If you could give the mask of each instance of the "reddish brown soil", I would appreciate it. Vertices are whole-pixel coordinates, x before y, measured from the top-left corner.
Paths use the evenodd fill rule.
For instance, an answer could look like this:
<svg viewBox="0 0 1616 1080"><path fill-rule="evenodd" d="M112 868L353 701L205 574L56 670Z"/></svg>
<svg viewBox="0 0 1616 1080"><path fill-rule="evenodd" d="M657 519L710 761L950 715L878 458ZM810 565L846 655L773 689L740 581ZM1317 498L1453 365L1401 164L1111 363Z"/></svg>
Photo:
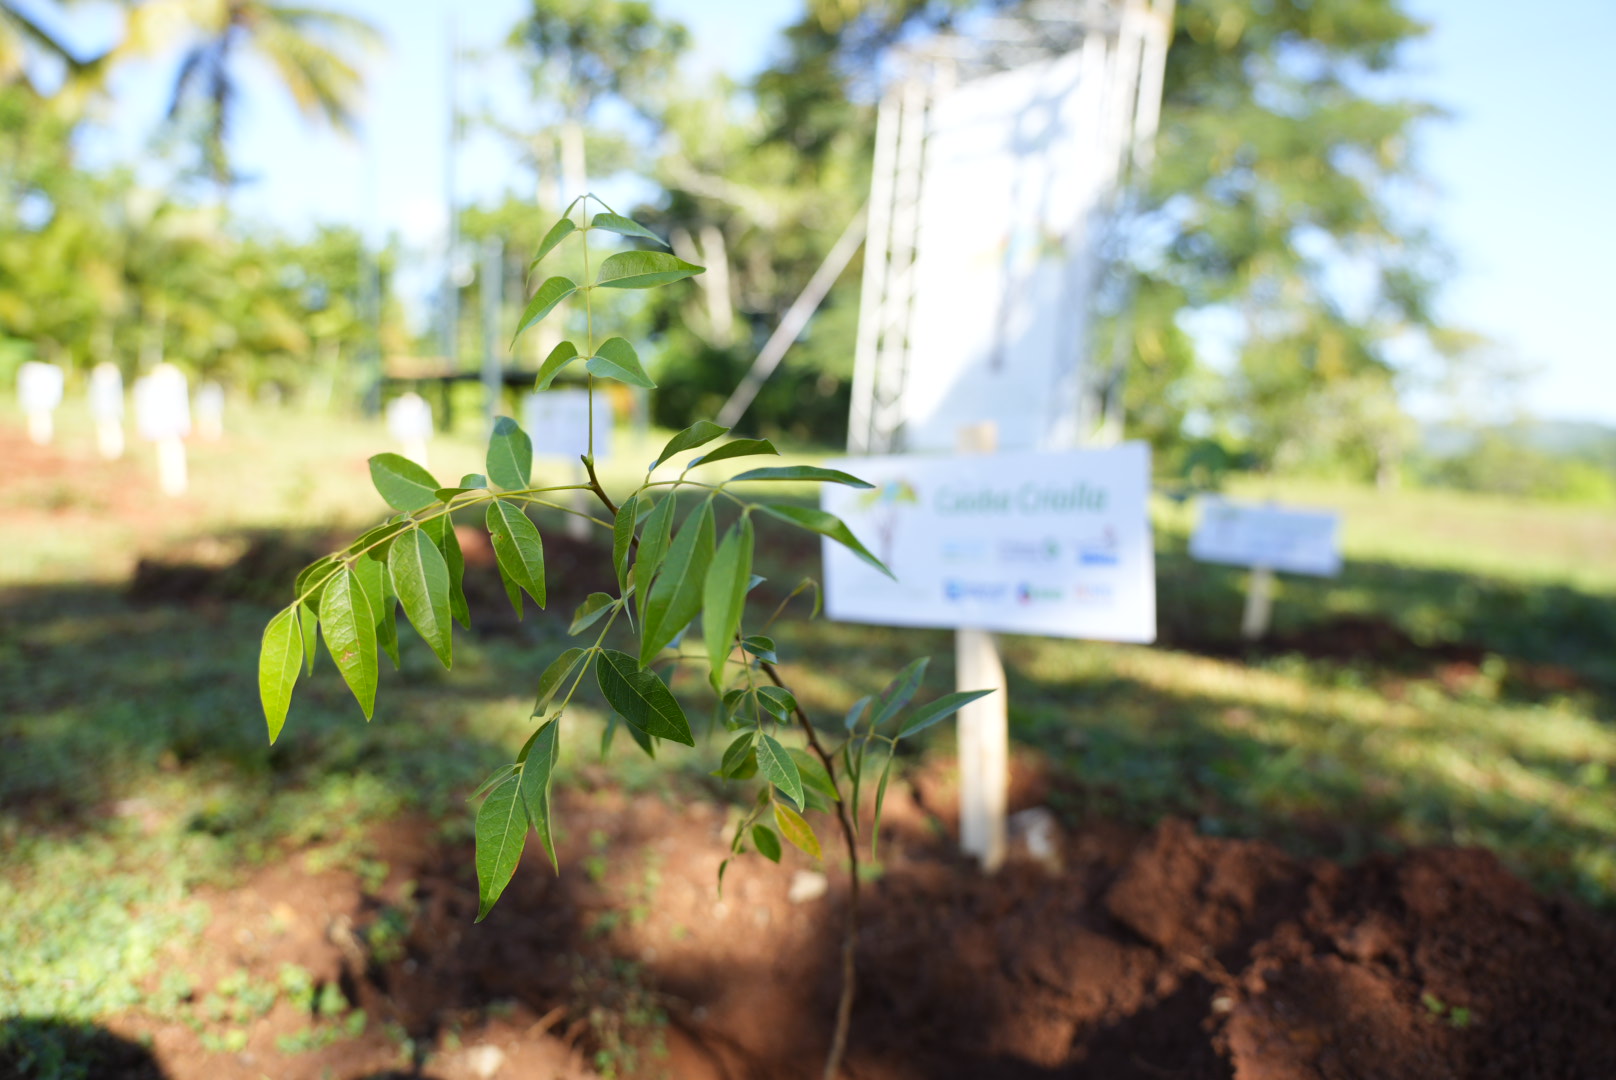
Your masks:
<svg viewBox="0 0 1616 1080"><path fill-rule="evenodd" d="M1039 862L1021 849L990 878L955 857L946 827L925 808L947 797L947 776L923 769L918 790L894 790L883 840L884 874L868 885L848 1077L875 1080L984 1077L1227 1078L1269 1080L1616 1077L1616 928L1569 903L1537 895L1481 850L1424 850L1351 867L1296 860L1263 843L1201 837L1177 821L1142 836L1100 821L1063 833L1053 858ZM135 1014L112 1026L125 1039L151 1032L156 1062L172 1080L413 1076L468 1080L494 1059L502 1077L592 1077L591 1061L627 1076L738 1080L816 1077L837 990L831 959L847 878L833 869L826 896L793 904L787 891L808 860L792 855L778 868L752 856L730 867L721 899L713 885L727 842L726 810L699 793L631 796L598 775L560 798L562 872L556 876L532 847L497 910L478 926L469 849L436 843L425 823L399 823L376 838L376 853L392 867L387 882L370 894L345 870L308 874L298 859L269 868L241 888L211 897L215 918L197 955L180 959L204 991L222 972L243 967L268 980L288 961L340 984L371 1018L364 1037L296 1055L275 1050L275 1037L308 1023L285 1004L254 1025L244 1054L205 1053L184 1024L151 1027ZM405 952L381 964L365 945L387 906L412 912ZM1020 777L1021 798L1037 796L1038 778Z"/></svg>

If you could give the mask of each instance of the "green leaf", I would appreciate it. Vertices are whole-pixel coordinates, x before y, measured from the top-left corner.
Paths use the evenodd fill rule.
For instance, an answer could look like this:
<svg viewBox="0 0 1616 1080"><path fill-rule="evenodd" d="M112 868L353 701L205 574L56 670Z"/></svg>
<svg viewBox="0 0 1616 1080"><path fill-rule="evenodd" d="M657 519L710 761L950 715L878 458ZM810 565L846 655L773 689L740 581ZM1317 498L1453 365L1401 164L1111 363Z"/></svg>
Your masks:
<svg viewBox="0 0 1616 1080"><path fill-rule="evenodd" d="M394 520L372 528L363 533L347 546L345 550L353 554L369 554L372 558L384 559L388 542L410 526L410 522L406 520Z"/></svg>
<svg viewBox="0 0 1616 1080"><path fill-rule="evenodd" d="M647 733L632 725L626 725L630 736L645 754L652 760L656 760L656 741Z"/></svg>
<svg viewBox="0 0 1616 1080"><path fill-rule="evenodd" d="M876 855L881 815L883 810L886 791L895 758L894 754L889 753L879 779L876 796L871 836L871 855L873 859Z"/></svg>
<svg viewBox="0 0 1616 1080"><path fill-rule="evenodd" d="M720 686L724 675L724 664L733 646L734 639L739 628L753 561L754 533L750 517L744 516L727 531L714 556L705 581L702 614L702 631L710 664L710 683L716 691Z"/></svg>
<svg viewBox="0 0 1616 1080"><path fill-rule="evenodd" d="M620 593L626 592L627 586L628 558L631 550L640 502L639 494L629 496L619 508L614 520L612 561Z"/></svg>
<svg viewBox="0 0 1616 1080"><path fill-rule="evenodd" d="M518 768L517 764L506 763L498 768L480 784L467 801L475 801L483 797L495 786L507 778L516 774Z"/></svg>
<svg viewBox="0 0 1616 1080"><path fill-rule="evenodd" d="M464 474L459 482L459 488L466 491L487 489L489 479L483 474Z"/></svg>
<svg viewBox="0 0 1616 1080"><path fill-rule="evenodd" d="M512 775L495 786L484 801L476 816L475 829L476 850L475 859L479 888L479 909L476 922L482 921L507 886L519 861L525 842L528 820L520 795L520 776Z"/></svg>
<svg viewBox="0 0 1616 1080"><path fill-rule="evenodd" d="M867 695L857 700L847 711L844 721L844 726L849 733L853 731L866 708L872 700L871 696Z"/></svg>
<svg viewBox="0 0 1616 1080"><path fill-rule="evenodd" d="M991 689L983 690L956 692L945 695L918 709L905 720L896 737L902 738L919 732L954 714L965 705L992 693Z"/></svg>
<svg viewBox="0 0 1616 1080"><path fill-rule="evenodd" d="M326 583L335 572L341 561L339 556L333 554L322 557L300 571L295 580L294 591L294 599L300 599L303 603L317 607Z"/></svg>
<svg viewBox="0 0 1616 1080"><path fill-rule="evenodd" d="M528 268L530 274L540 261L564 239L578 228L570 218L564 217L554 223L547 232Z"/></svg>
<svg viewBox="0 0 1616 1080"><path fill-rule="evenodd" d="M449 568L441 552L423 530L415 530L393 544L388 563L394 589L411 623L446 667L452 666L452 635Z"/></svg>
<svg viewBox="0 0 1616 1080"><path fill-rule="evenodd" d="M669 246L661 238L638 223L626 217L613 213L597 213L590 222L591 229L600 229L626 236L648 239L665 247Z"/></svg>
<svg viewBox="0 0 1616 1080"><path fill-rule="evenodd" d="M641 533L633 574L634 584L637 594L636 603L643 619L648 595L655 576L660 569L670 544L672 529L672 516L676 501L675 495L669 494L657 503L646 518Z"/></svg>
<svg viewBox="0 0 1616 1080"><path fill-rule="evenodd" d="M373 484L386 502L395 509L407 513L432 505L438 501L436 492L442 485L422 466L396 453L382 453L369 458L369 465Z"/></svg>
<svg viewBox="0 0 1616 1080"><path fill-rule="evenodd" d="M738 773L742 771L749 760L753 760L752 744L755 736L755 731L747 731L738 736L725 750L720 765L718 775L730 779L741 779Z"/></svg>
<svg viewBox="0 0 1616 1080"><path fill-rule="evenodd" d="M274 743L284 724L293 690L303 659L303 639L299 624L296 605L284 609L271 619L262 636L259 663L259 685L261 701L267 723L270 743Z"/></svg>
<svg viewBox="0 0 1616 1080"><path fill-rule="evenodd" d="M398 598L392 584L390 574L383 573L383 613L377 623L379 645L394 667L395 671L400 670L401 662L396 617Z"/></svg>
<svg viewBox="0 0 1616 1080"><path fill-rule="evenodd" d="M689 514L669 547L663 570L658 576L645 605L643 614L640 662L643 667L697 616L701 608L707 573L714 554L714 519L711 501L707 500Z"/></svg>
<svg viewBox="0 0 1616 1080"><path fill-rule="evenodd" d="M874 708L875 716L871 726L880 727L913 699L920 686L929 662L929 657L923 657L909 663L883 690L876 700Z"/></svg>
<svg viewBox="0 0 1616 1080"><path fill-rule="evenodd" d="M587 653L587 649L575 647L564 651L541 674L538 685L536 701L531 716L542 716L567 679L571 676Z"/></svg>
<svg viewBox="0 0 1616 1080"><path fill-rule="evenodd" d="M875 556L866 549L839 518L818 509L790 504L760 504L758 508L779 519L831 538L846 547L865 562L889 577L893 577L890 570Z"/></svg>
<svg viewBox="0 0 1616 1080"><path fill-rule="evenodd" d="M738 439L720 446L707 454L692 461L691 467L744 456L778 455L778 451L768 439Z"/></svg>
<svg viewBox="0 0 1616 1080"><path fill-rule="evenodd" d="M558 374L571 362L580 355L576 347L571 341L561 341L550 353L542 363L535 380L534 391L543 391L549 388Z"/></svg>
<svg viewBox="0 0 1616 1080"><path fill-rule="evenodd" d="M321 598L320 623L327 647L344 679L354 694L368 720L372 717L378 678L378 658L374 616L367 603L362 589L352 571L344 567L327 585Z"/></svg>
<svg viewBox="0 0 1616 1080"><path fill-rule="evenodd" d="M576 610L568 630L569 635L574 635L594 624L606 613L615 602L615 598L605 592L596 592L590 594Z"/></svg>
<svg viewBox="0 0 1616 1080"><path fill-rule="evenodd" d="M643 388L655 388L656 384L646 373L632 345L621 337L611 337L597 347L596 354L587 360L586 369L593 375L612 379Z"/></svg>
<svg viewBox="0 0 1616 1080"><path fill-rule="evenodd" d="M665 284L702 273L705 269L663 252L641 251L626 251L609 256L601 265L595 284L602 287L643 289Z"/></svg>
<svg viewBox="0 0 1616 1080"><path fill-rule="evenodd" d="M789 723L799 706L793 694L785 688L769 685L758 687L757 692L760 706L783 723Z"/></svg>
<svg viewBox="0 0 1616 1080"><path fill-rule="evenodd" d="M531 439L512 418L501 416L496 419L487 449L486 460L487 476L500 487L508 491L529 488L533 453Z"/></svg>
<svg viewBox="0 0 1616 1080"><path fill-rule="evenodd" d="M842 471L804 465L795 465L752 469L732 477L728 482L769 481L796 481L837 483L857 488L870 489L875 486Z"/></svg>
<svg viewBox="0 0 1616 1080"><path fill-rule="evenodd" d="M801 778L795 762L780 743L771 735L760 733L756 745L759 768L765 779L778 788L794 802L800 806L803 802L803 788Z"/></svg>
<svg viewBox="0 0 1616 1080"><path fill-rule="evenodd" d="M664 738L689 746L695 746L685 713L656 672L639 669L633 656L613 650L600 650L595 666L598 684L608 703L632 727L655 737Z"/></svg>
<svg viewBox="0 0 1616 1080"><path fill-rule="evenodd" d="M751 635L742 639L741 644L744 651L765 662L774 663L778 661L775 642L771 637L764 635Z"/></svg>
<svg viewBox="0 0 1616 1080"><path fill-rule="evenodd" d="M576 284L566 277L556 276L544 281L529 301L521 316L518 327L513 337L512 344L527 329L541 320L560 303L577 290Z"/></svg>
<svg viewBox="0 0 1616 1080"><path fill-rule="evenodd" d="M300 605L299 620L302 642L303 653L307 666L307 673L312 675L317 651L317 638L318 616L316 607L306 602Z"/></svg>
<svg viewBox="0 0 1616 1080"><path fill-rule="evenodd" d="M555 869L559 870L551 828L550 791L559 751L558 741L559 719L543 724L530 740L520 777L520 793L527 815Z"/></svg>
<svg viewBox="0 0 1616 1080"><path fill-rule="evenodd" d="M703 445L725 434L729 429L705 420L701 420L679 432L668 441L651 467L652 471L677 453Z"/></svg>
<svg viewBox="0 0 1616 1080"><path fill-rule="evenodd" d="M488 505L485 517L498 564L502 572L528 592L541 609L546 605L546 586L542 542L537 527L522 509L501 499L496 499Z"/></svg>
<svg viewBox="0 0 1616 1080"><path fill-rule="evenodd" d="M448 514L421 521L419 530L424 532L438 548L448 566L450 586L450 611L453 618L465 628L470 629L470 614L463 587L465 565L464 558L452 521Z"/></svg>
<svg viewBox="0 0 1616 1080"><path fill-rule="evenodd" d="M782 847L779 839L773 831L768 826L761 824L755 824L751 831L754 844L759 854L773 862L779 863L782 856Z"/></svg>
<svg viewBox="0 0 1616 1080"><path fill-rule="evenodd" d="M496 559L496 567L500 581L508 600L519 621L523 620L525 614L523 604L521 587L512 579L505 566Z"/></svg>
<svg viewBox="0 0 1616 1080"><path fill-rule="evenodd" d="M787 840L814 859L822 859L822 850L816 835L803 817L794 810L776 802L774 809L776 823L781 833Z"/></svg>
<svg viewBox="0 0 1616 1080"><path fill-rule="evenodd" d="M804 786L825 796L832 801L840 801L840 795L829 773L817 756L805 749L793 747L787 750L798 767Z"/></svg>
<svg viewBox="0 0 1616 1080"><path fill-rule="evenodd" d="M354 561L353 568L371 611L375 617L375 625L380 647L394 664L395 670L400 666L395 616L397 602L395 593L391 586L386 560L393 540L374 548Z"/></svg>

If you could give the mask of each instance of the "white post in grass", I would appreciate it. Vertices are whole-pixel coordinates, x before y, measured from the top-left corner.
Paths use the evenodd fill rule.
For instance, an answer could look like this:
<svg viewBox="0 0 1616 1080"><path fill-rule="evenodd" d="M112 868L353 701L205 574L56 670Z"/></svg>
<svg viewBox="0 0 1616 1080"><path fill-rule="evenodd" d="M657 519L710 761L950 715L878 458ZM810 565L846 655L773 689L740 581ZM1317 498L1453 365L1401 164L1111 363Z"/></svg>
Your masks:
<svg viewBox="0 0 1616 1080"><path fill-rule="evenodd" d="M117 460L125 451L125 437L123 423L125 405L122 374L117 365L103 360L91 372L88 391L89 406L95 428L97 447L101 457L106 460Z"/></svg>
<svg viewBox="0 0 1616 1080"><path fill-rule="evenodd" d="M992 874L1005 858L1008 763L1007 684L994 634L984 630L963 628L956 631L956 688L963 691L989 689L995 692L961 707L956 720L960 777L960 849L978 859L983 870ZM960 453L991 454L997 447L997 427L991 421L960 428L956 441Z"/></svg>
<svg viewBox="0 0 1616 1080"><path fill-rule="evenodd" d="M63 395L64 375L62 368L54 364L37 361L28 361L19 366L17 374L19 403L26 416L27 431L30 439L35 445L46 446L52 442L54 434L53 413L60 404Z"/></svg>
<svg viewBox="0 0 1616 1080"><path fill-rule="evenodd" d="M418 394L412 391L401 395L389 403L385 411L386 423L390 434L400 445L403 456L425 468L430 468L427 445L432 433L433 425L430 405Z"/></svg>
<svg viewBox="0 0 1616 1080"><path fill-rule="evenodd" d="M159 362L146 377L137 380L134 390L137 425L142 436L156 444L160 490L172 498L184 495L188 489L188 469L184 440L191 432L190 400L187 378L179 368L166 362Z"/></svg>
<svg viewBox="0 0 1616 1080"><path fill-rule="evenodd" d="M1249 578L1241 629L1242 637L1249 641L1261 640L1268 631L1271 619L1274 572L1269 566L1257 565L1251 569Z"/></svg>

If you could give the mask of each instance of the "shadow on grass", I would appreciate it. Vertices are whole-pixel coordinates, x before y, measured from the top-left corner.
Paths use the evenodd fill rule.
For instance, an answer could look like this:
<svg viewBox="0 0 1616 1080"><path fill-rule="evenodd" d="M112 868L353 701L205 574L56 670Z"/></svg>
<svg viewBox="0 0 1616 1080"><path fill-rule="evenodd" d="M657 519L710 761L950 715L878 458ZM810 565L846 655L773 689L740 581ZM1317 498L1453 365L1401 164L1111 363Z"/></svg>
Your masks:
<svg viewBox="0 0 1616 1080"><path fill-rule="evenodd" d="M0 1075L25 1080L100 1080L111 1076L121 1080L164 1080L166 1075L146 1048L93 1024L32 1017L0 1017Z"/></svg>

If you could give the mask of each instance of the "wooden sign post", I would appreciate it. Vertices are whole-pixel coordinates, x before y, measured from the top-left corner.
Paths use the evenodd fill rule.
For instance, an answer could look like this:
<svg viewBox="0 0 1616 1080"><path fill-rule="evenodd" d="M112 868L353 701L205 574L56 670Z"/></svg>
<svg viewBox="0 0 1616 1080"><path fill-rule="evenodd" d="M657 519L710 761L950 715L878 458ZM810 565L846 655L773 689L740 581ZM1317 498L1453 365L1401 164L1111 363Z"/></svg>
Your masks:
<svg viewBox="0 0 1616 1080"><path fill-rule="evenodd" d="M989 631L971 628L956 629L956 687L959 691L989 689L996 692L962 707L956 717L960 784L960 841L962 851L977 858L984 872L994 873L1004 861L1006 842L1006 813L1008 793L1008 688L995 636ZM960 428L956 440L961 454L992 454L997 444L997 426L991 421Z"/></svg>
<svg viewBox="0 0 1616 1080"><path fill-rule="evenodd" d="M1341 563L1338 541L1339 518L1334 512L1264 504L1243 504L1206 496L1199 501L1199 518L1190 542L1190 554L1199 561L1249 567L1250 571L1240 632L1245 641L1258 641L1267 634L1271 620L1276 571L1327 577L1338 575Z"/></svg>

